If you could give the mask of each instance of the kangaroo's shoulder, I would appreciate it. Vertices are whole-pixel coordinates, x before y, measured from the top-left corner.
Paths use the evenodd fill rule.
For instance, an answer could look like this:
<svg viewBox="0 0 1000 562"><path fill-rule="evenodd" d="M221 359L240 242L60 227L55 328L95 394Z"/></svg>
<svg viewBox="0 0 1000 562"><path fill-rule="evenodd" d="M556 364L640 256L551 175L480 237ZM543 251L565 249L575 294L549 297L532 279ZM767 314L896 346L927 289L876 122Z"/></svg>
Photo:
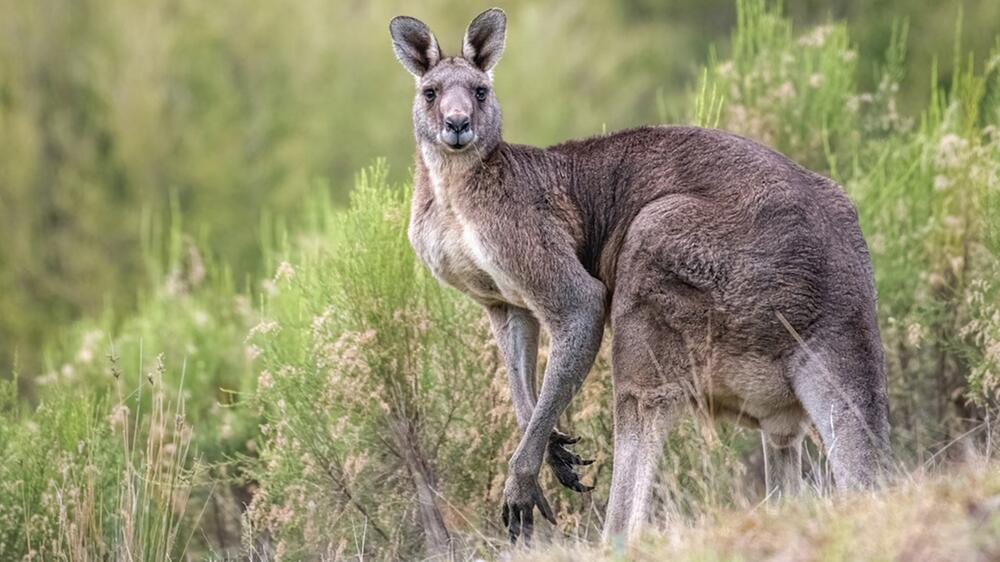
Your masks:
<svg viewBox="0 0 1000 562"><path fill-rule="evenodd" d="M547 150L563 153L592 150L615 146L662 146L664 142L677 147L689 146L695 148L700 145L708 147L721 142L755 142L725 130L681 125L643 125L576 139L567 140L548 147Z"/></svg>

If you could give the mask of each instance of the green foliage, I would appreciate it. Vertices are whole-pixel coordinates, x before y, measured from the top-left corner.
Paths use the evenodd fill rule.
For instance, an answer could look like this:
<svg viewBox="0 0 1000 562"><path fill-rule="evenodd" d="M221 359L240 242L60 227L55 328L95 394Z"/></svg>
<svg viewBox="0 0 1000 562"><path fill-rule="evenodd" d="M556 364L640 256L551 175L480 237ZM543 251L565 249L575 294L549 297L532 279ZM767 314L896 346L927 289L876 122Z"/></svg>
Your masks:
<svg viewBox="0 0 1000 562"><path fill-rule="evenodd" d="M187 505L199 473L189 459L191 428L185 422L182 408L172 409L163 396L162 366L145 376L152 382L151 399L140 417L143 388L114 402L78 392L68 385L48 391L38 407L29 413L7 408L0 412L0 499L0 557L10 560L97 559L156 561L179 557L188 546L196 518ZM10 395L14 385L4 382L3 394Z"/></svg>
<svg viewBox="0 0 1000 562"><path fill-rule="evenodd" d="M920 127L867 143L855 169L846 179L848 190L858 201L864 230L869 233L879 289L890 372L902 416L911 416L902 426L909 430L930 427L932 441L950 432L934 426L954 424L952 414L965 419L981 417L980 408L997 404L1000 388L986 365L996 365L995 350L997 339L996 303L1000 286L997 282L998 248L990 243L990 234L1000 223L1000 215L992 202L1000 186L1000 149L995 108L986 105L985 86L996 70L977 71L971 64L954 75L951 90L934 94L935 104L923 115ZM916 423L929 406L936 422ZM918 438L913 449L923 450L928 442Z"/></svg>
<svg viewBox="0 0 1000 562"><path fill-rule="evenodd" d="M254 528L270 533L277 541L276 552L291 559L319 553L331 556L356 547L352 537L368 529L362 553L381 552L380 557L406 557L419 549L420 533L411 525L399 525L410 518L418 479L457 507L453 517L481 517L494 476L503 468L502 445L511 433L509 406L497 393L486 391L499 383L497 360L478 308L456 292L442 287L418 263L405 238L409 191L387 187L385 165L378 165L359 174L348 211L336 212L322 202L315 233L323 244L306 246L277 267L273 291L264 301L264 316L248 338L259 349L261 370L255 402L263 412L261 463L254 473L261 486L247 515Z"/></svg>
<svg viewBox="0 0 1000 562"><path fill-rule="evenodd" d="M346 203L351 175L378 154L387 157L397 178L404 178L412 157L409 115L413 84L391 55L386 25L391 16L406 12L430 23L447 53L456 53L464 25L490 2L435 1L415 7L404 1L259 0L203 2L188 0L0 0L0 225L0 368L10 368L16 354L27 385L41 367L40 348L65 324L106 311L131 312L137 295L160 281L145 272L144 243L177 207L200 246L223 258L238 280L262 274L261 241L270 217L295 218L316 177L328 180L337 202ZM495 75L509 140L541 145L659 120L686 120L686 94L710 43L723 40L737 19L745 24L764 14L749 4L737 15L732 0L624 1L507 0L501 4L511 17L506 57ZM891 39L894 17L908 17L918 41L912 41L911 85L898 93L911 114L925 106L932 57L952 46L957 5L931 0L896 0L889 2L804 0L786 5L791 20L811 26L832 16L849 21L858 46L856 74L834 73L836 50L811 48L792 73L778 64L770 80L740 89L753 99L791 92L772 88L788 82L798 98L795 109L775 114L794 121L765 131L783 150L793 143L815 145L826 126L833 143L852 128L836 91L849 81L870 82ZM963 0L966 25L965 44L980 56L992 45L1000 4L986 0ZM722 57L746 60L747 50L765 49L791 32L788 20L767 16L773 21L756 36L743 35L718 49ZM947 81L956 63L946 56L937 75ZM746 101L730 97L727 106L734 111ZM842 26L834 26L833 42L843 40ZM823 88L811 87L814 73L824 80Z"/></svg>
<svg viewBox="0 0 1000 562"><path fill-rule="evenodd" d="M111 313L77 323L46 350L48 369L35 380L35 388L43 394L50 387L80 386L100 397L114 396L116 380L112 375L111 359L128 369L150 370L150 360L161 355L168 364L184 367L165 372L165 390L173 400L184 400L190 423L215 427L216 432L196 435L196 447L211 460L221 460L232 454L245 451L247 441L256 435L256 422L250 412L241 406L241 396L253 391L252 360L253 350L244 345L247 332L257 319L250 296L236 291L225 269L204 258L193 243L176 230L170 235L171 256L166 268L149 265L151 270L158 272L159 283L139 297L136 310L122 319ZM181 388L182 372L187 383Z"/></svg>
<svg viewBox="0 0 1000 562"><path fill-rule="evenodd" d="M0 250L0 336L28 334L89 306L92 315L51 337L22 380L0 381L0 557L162 559L202 553L235 554L240 501L250 504L242 520L243 554L291 560L316 557L412 558L425 554L425 523L417 506L429 497L463 555L495 557L502 533L495 528L507 457L518 443L504 373L481 312L469 299L440 285L419 263L406 240L409 188L394 186L383 162L363 171L352 184L340 179L376 154L387 154L401 176L412 148L407 117L411 84L390 56L383 24L399 8L391 2L176 3L88 0L60 13L51 1L4 7L21 32L0 35L0 219L12 226ZM693 121L751 136L840 181L857 204L876 272L898 458L908 466L927 460L965 432L978 439L1000 400L1000 41L982 65L967 57L958 40L945 87L938 84L937 65L914 69L907 57L911 24L896 19L873 57L854 44L844 23L828 23L798 31L781 11L760 0L740 0L731 42L712 54L689 104ZM678 60L696 41L669 33L676 8L638 0L620 5L512 2L509 55L496 74L511 139L542 144L676 114L682 89L671 76L697 77ZM723 506L759 503L759 438L740 429L715 430L693 421L683 423L669 440L658 497L687 520L702 520ZM559 425L582 438L580 453L595 459L583 476L598 488L586 497L563 490L543 467L541 483L560 518L560 532L589 541L597 535L611 468L610 369L607 348ZM441 3L419 15L434 27L447 51L470 15ZM928 107L921 115L904 112L912 71L932 73ZM45 301L61 302L36 317L20 313Z"/></svg>
<svg viewBox="0 0 1000 562"><path fill-rule="evenodd" d="M857 52L849 43L846 26L842 24L819 25L799 36L794 35L791 21L783 17L779 9L769 9L763 0L742 0L737 3L738 22L732 36L732 58L725 61L711 61L701 91L720 92L723 99L716 102L722 117L713 119L724 128L736 130L797 158L802 165L814 169L823 169L833 153L849 154L859 140L860 119L856 83Z"/></svg>
<svg viewBox="0 0 1000 562"><path fill-rule="evenodd" d="M4 225L0 267L0 367L9 367L17 350L28 382L41 367L37 351L58 327L82 316L135 309L135 296L159 281L144 272L144 251L165 252L167 248L143 246L176 206L199 242L228 263L239 279L261 275L261 218L297 216L315 178L328 178L335 201L345 203L351 175L377 155L387 156L401 178L412 161L412 134L409 127L413 82L392 55L386 23L394 15L407 12L424 19L435 29L446 52L455 53L476 5L437 2L414 9L400 0L357 2L316 0L270 1L115 0L39 1L0 0L0 175L0 224ZM656 119L651 97L658 85L669 84L673 100L680 95L693 58L701 53L677 20L630 21L616 2L506 1L512 22L508 49L521 55L507 59L497 77L497 89L504 102L506 133L513 140L543 144Z"/></svg>

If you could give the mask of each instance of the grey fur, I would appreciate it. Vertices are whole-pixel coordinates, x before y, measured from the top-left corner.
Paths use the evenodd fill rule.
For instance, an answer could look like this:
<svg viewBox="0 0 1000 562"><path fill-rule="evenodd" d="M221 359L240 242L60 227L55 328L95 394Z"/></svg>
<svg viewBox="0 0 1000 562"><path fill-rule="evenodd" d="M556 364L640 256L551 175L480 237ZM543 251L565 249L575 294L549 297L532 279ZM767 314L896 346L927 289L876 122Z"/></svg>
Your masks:
<svg viewBox="0 0 1000 562"><path fill-rule="evenodd" d="M634 533L645 521L656 463L671 424L694 402L712 414L760 429L767 436L770 491L794 491L800 471L798 454L804 424L813 421L823 438L840 488L873 486L888 449L888 408L871 264L852 203L834 182L802 168L771 149L725 131L688 127L643 127L542 149L503 142L499 107L488 71L496 61L492 55L482 61L443 57L419 74L413 116L417 155L409 237L414 249L435 275L486 306L509 371L515 410L524 435L510 460L504 495L504 518L512 539L531 536L535 506L547 519L555 520L536 480L545 454L562 483L583 491L573 467L585 463L565 448L575 441L554 431L557 420L590 371L607 322L613 331L615 465L604 536ZM506 18L493 9L472 22L475 53L485 46L499 58ZM457 150L443 142L444 118L456 115L470 117L474 140ZM551 349L537 402L533 396L539 322L551 334ZM426 51L430 33L400 33L394 18L393 36L397 54Z"/></svg>
<svg viewBox="0 0 1000 562"><path fill-rule="evenodd" d="M502 304L494 304L486 307L499 349L507 367L511 395L518 424L522 431L528 426L536 400L536 375L539 328L538 320L527 310L519 307Z"/></svg>

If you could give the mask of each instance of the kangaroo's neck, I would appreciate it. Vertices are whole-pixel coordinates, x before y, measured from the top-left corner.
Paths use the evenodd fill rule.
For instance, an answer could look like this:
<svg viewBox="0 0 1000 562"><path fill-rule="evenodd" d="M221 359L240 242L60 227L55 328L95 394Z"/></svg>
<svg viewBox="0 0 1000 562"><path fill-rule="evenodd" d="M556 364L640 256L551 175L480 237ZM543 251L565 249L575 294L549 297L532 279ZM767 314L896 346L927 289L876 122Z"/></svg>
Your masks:
<svg viewBox="0 0 1000 562"><path fill-rule="evenodd" d="M473 177L477 168L484 166L484 156L473 149L457 154L444 154L436 147L421 143L418 147L417 156L417 179L414 191L426 191L422 195L434 201L437 205L452 208Z"/></svg>
<svg viewBox="0 0 1000 562"><path fill-rule="evenodd" d="M545 149L508 143L501 141L491 148L480 150L473 148L460 153L445 153L435 146L422 143L418 145L416 157L417 163L416 190L422 190L439 205L453 206L457 197L467 197L470 190L491 192L497 195L501 194L515 202L545 195L549 191L562 189L568 184L571 167L566 159Z"/></svg>

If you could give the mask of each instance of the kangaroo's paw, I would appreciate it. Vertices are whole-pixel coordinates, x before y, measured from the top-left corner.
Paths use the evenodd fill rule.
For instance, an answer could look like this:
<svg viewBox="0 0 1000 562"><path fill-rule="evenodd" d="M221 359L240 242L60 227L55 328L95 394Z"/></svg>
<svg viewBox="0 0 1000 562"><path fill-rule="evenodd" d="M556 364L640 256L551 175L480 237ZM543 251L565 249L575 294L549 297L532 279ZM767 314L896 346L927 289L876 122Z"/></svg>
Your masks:
<svg viewBox="0 0 1000 562"><path fill-rule="evenodd" d="M564 486L577 492L586 492L592 490L593 486L584 485L580 480L580 476L574 467L592 464L594 460L585 460L576 454L570 451L567 447L578 442L581 438L569 436L558 431L554 431L549 438L547 461L559 482Z"/></svg>
<svg viewBox="0 0 1000 562"><path fill-rule="evenodd" d="M505 485L502 512L502 520L504 527L508 530L509 538L512 544L516 544L519 537L523 537L524 546L530 546L533 534L534 524L534 511L537 506L541 515L555 526L556 520L552 511L542 492L537 480L537 476L530 476L509 474Z"/></svg>

